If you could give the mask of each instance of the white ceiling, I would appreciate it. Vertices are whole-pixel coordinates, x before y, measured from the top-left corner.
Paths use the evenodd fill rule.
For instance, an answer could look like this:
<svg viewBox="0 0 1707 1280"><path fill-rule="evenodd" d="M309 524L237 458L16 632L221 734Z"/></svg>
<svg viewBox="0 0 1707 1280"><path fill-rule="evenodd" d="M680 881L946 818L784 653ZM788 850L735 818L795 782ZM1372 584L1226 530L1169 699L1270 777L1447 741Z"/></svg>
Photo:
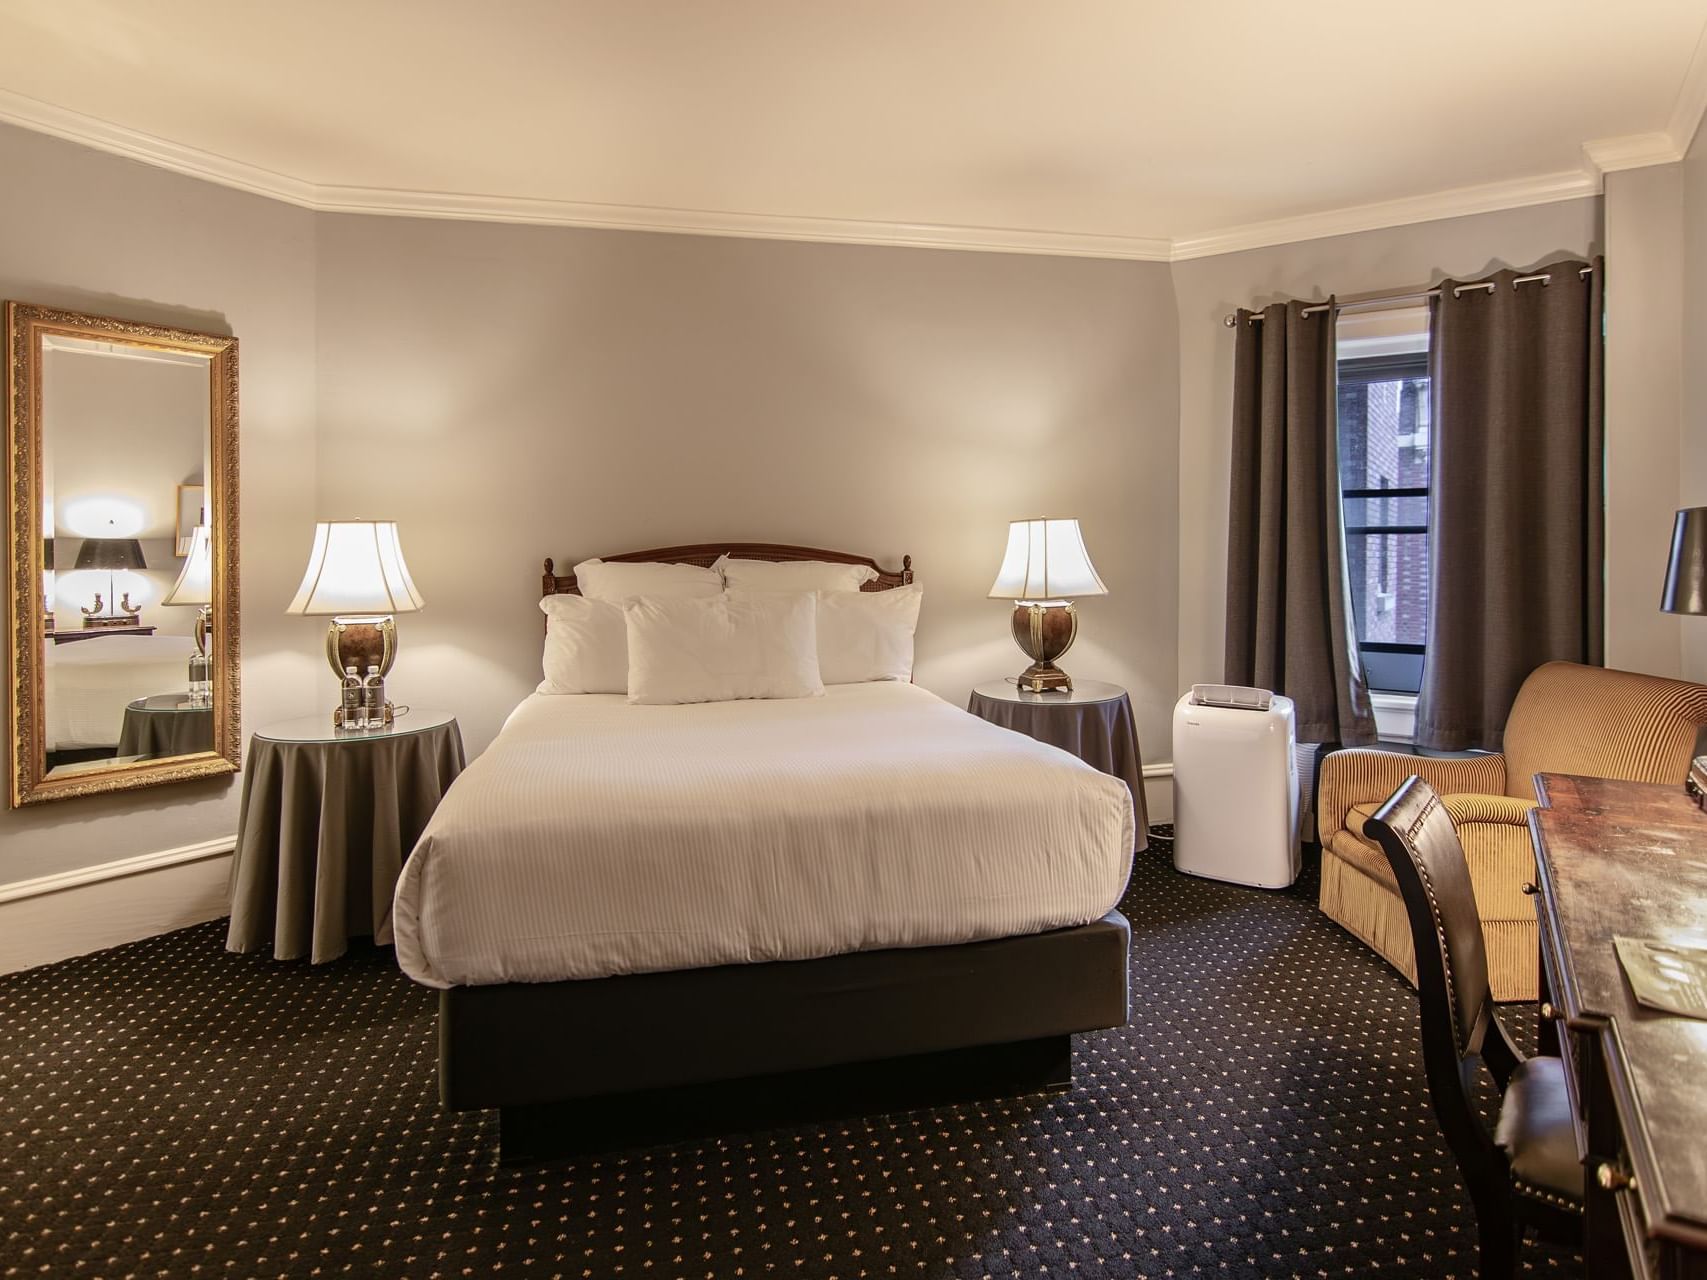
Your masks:
<svg viewBox="0 0 1707 1280"><path fill-rule="evenodd" d="M296 0L276 4L159 0L0 0L0 118L316 207L715 232L1165 258L1591 193L1602 169L1674 159L1686 148L1707 98L1707 0L1292 0L1051 0L503 0Z"/></svg>

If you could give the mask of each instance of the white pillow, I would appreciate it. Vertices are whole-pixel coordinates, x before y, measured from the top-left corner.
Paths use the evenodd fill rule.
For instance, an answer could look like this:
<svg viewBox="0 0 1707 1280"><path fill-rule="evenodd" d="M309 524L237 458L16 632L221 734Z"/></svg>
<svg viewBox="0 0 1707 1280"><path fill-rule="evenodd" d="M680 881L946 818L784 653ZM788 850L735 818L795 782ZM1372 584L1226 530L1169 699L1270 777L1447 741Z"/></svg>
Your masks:
<svg viewBox="0 0 1707 1280"><path fill-rule="evenodd" d="M626 625L621 605L570 594L555 594L541 598L540 605L548 620L543 659L544 679L537 692L548 694L626 693L628 667Z"/></svg>
<svg viewBox="0 0 1707 1280"><path fill-rule="evenodd" d="M760 698L802 698L823 694L816 645L816 601L812 594L726 594L704 599L641 597L624 606L629 659L627 680L630 703L673 704Z"/></svg>
<svg viewBox="0 0 1707 1280"><path fill-rule="evenodd" d="M865 565L812 561L775 562L732 558L725 554L714 562L713 568L721 571L724 582L729 588L763 591L858 591L863 584L877 578L877 570Z"/></svg>
<svg viewBox="0 0 1707 1280"><path fill-rule="evenodd" d="M722 576L716 569L687 564L655 562L606 562L595 558L577 564L573 571L581 594L592 599L620 603L639 596L702 597L718 594L723 588Z"/></svg>
<svg viewBox="0 0 1707 1280"><path fill-rule="evenodd" d="M922 601L922 588L916 584L874 592L820 592L817 597L818 651L821 677L825 685L878 681L909 681L912 676L915 631Z"/></svg>

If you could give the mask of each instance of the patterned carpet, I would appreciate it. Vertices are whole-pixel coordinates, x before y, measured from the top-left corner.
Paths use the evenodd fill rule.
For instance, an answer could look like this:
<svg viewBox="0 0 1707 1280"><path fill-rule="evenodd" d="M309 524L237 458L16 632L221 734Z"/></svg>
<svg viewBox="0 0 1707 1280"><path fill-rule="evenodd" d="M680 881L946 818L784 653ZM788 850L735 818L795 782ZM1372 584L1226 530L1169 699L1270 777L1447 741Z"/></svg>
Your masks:
<svg viewBox="0 0 1707 1280"><path fill-rule="evenodd" d="M1414 995L1382 963L1315 912L1313 872L1287 893L1247 890L1177 875L1161 839L1138 862L1123 908L1133 924L1133 1026L1078 1039L1071 1092L782 1130L515 1172L495 1164L496 1118L443 1114L435 1096L434 999L372 950L320 968L222 952L223 924L202 926L0 980L0 1276L100 1276L1010 1277L1475 1276L1474 1222L1427 1105L1416 1039ZM1578 1275L1578 1260L1528 1247L1527 1275Z"/></svg>

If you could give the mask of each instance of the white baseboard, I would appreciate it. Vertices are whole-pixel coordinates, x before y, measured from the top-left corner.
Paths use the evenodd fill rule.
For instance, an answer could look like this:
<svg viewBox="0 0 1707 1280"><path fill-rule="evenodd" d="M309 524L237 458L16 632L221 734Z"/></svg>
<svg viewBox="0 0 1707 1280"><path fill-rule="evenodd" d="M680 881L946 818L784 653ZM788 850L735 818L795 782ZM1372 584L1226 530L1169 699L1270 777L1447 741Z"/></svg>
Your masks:
<svg viewBox="0 0 1707 1280"><path fill-rule="evenodd" d="M0 973L11 973L225 916L228 910L228 880L235 837L231 836L0 886Z"/></svg>
<svg viewBox="0 0 1707 1280"><path fill-rule="evenodd" d="M1173 797L1172 786L1173 766L1171 762L1146 765L1143 770L1145 796L1148 819L1151 824L1171 823L1173 819Z"/></svg>

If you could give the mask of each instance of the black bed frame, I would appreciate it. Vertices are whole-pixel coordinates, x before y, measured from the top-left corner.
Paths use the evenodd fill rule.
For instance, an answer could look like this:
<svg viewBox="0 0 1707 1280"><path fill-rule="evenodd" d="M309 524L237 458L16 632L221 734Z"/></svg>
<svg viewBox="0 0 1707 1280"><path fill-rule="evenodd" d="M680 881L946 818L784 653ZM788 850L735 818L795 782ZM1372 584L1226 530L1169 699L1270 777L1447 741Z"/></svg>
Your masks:
<svg viewBox="0 0 1707 1280"><path fill-rule="evenodd" d="M1127 1023L1129 925L1117 911L1102 919L1080 927L957 945L860 952L811 960L737 965L547 983L455 987L439 993L440 1092L452 1110L499 1109L501 1160L520 1162L843 1115L1064 1088L1071 1083L1071 1035ZM882 590L912 581L910 557L893 573L866 557L794 546L729 542L628 553L607 559L710 564L720 555L777 561L819 560L870 565L880 575L864 589ZM575 578L558 576L548 558L542 583L547 594L576 591Z"/></svg>

